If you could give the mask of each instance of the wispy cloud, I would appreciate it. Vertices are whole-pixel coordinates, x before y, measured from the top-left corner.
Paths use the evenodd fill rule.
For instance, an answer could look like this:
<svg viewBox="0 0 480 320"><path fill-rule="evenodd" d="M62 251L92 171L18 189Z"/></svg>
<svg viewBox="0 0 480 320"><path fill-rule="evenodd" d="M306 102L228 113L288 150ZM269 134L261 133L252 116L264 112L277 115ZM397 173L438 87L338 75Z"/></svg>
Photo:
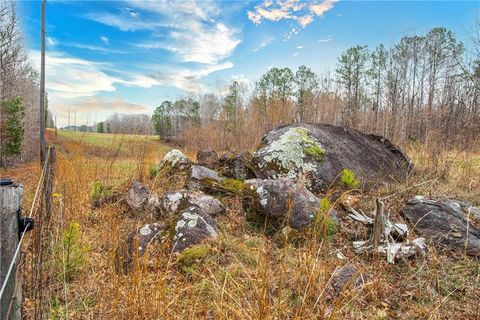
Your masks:
<svg viewBox="0 0 480 320"><path fill-rule="evenodd" d="M327 43L331 41L333 37L334 36L330 35L324 38L319 39L318 42L319 43Z"/></svg>
<svg viewBox="0 0 480 320"><path fill-rule="evenodd" d="M339 0L314 0L310 1L292 0L286 0L273 2L272 0L268 0L256 6L253 11L248 11L247 16L255 25L259 25L264 20L274 21L287 20L292 20L297 22L299 26L291 28L291 30L285 34L286 39L299 32L303 28L309 25L313 22L315 17L320 17L333 8L335 3Z"/></svg>
<svg viewBox="0 0 480 320"><path fill-rule="evenodd" d="M303 49L304 47L304 45L299 45L295 48L298 49Z"/></svg>
<svg viewBox="0 0 480 320"><path fill-rule="evenodd" d="M93 51L95 51L105 53L125 54L129 52L126 51L113 49L100 46L86 44L76 43L65 43L64 46L71 47Z"/></svg>
<svg viewBox="0 0 480 320"><path fill-rule="evenodd" d="M117 28L123 31L135 31L142 30L151 31L150 38L136 44L136 46L148 49L156 49L160 48L168 50L176 54L184 62L192 62L206 64L217 64L224 59L230 56L240 42L237 30L220 21L220 10L214 1L176 1L172 2L160 1L132 1L125 2L129 6L116 14L108 13L90 13L86 17L97 22ZM143 17L141 12L145 12L148 18Z"/></svg>
<svg viewBox="0 0 480 320"><path fill-rule="evenodd" d="M88 113L89 112L106 112L111 113L115 112L122 113L140 113L149 111L149 108L143 105L138 104L125 101L121 98L99 97L88 97L86 98L78 99L74 102L69 104L67 109L64 105L58 104L59 105L53 104L52 108L58 116L67 116L69 111L72 112Z"/></svg>
<svg viewBox="0 0 480 320"><path fill-rule="evenodd" d="M109 38L105 36L101 36L100 38L102 42L106 45L109 45Z"/></svg>
<svg viewBox="0 0 480 320"><path fill-rule="evenodd" d="M264 37L260 42L257 47L256 47L251 51L257 52L262 49L270 45L275 39L274 37L268 36L266 37Z"/></svg>

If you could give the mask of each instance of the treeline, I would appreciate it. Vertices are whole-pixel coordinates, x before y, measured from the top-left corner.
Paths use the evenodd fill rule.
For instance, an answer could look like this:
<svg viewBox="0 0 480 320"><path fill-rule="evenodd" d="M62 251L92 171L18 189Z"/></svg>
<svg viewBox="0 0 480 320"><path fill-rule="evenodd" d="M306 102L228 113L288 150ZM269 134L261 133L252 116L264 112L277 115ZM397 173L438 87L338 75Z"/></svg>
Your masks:
<svg viewBox="0 0 480 320"><path fill-rule="evenodd" d="M29 60L23 44L22 33L13 2L0 0L0 167L18 162L32 160L37 156L39 143L39 92L38 75Z"/></svg>
<svg viewBox="0 0 480 320"><path fill-rule="evenodd" d="M106 121L100 122L92 127L92 131L100 133L129 134L150 135L154 133L151 119L148 115L142 114L118 114L116 113L109 117L108 117ZM85 131L90 131L86 125L85 127Z"/></svg>
<svg viewBox="0 0 480 320"><path fill-rule="evenodd" d="M252 86L248 87L237 82L232 83L225 95L206 94L196 99L184 99L177 101L165 101L156 110L152 119L157 133L162 137L175 137L183 140L188 148L244 149L254 147L265 131L281 124L296 122L324 123L349 126L365 132L381 134L400 144L412 141L434 141L461 148L470 146L475 143L480 135L480 112L478 104L480 91L480 60L478 39L473 39L474 53L469 53L453 33L443 28L436 28L422 36L407 36L390 48L380 45L373 49L363 46L355 46L348 49L338 58L337 67L334 73L318 74L304 65L293 71L288 68L271 68Z"/></svg>

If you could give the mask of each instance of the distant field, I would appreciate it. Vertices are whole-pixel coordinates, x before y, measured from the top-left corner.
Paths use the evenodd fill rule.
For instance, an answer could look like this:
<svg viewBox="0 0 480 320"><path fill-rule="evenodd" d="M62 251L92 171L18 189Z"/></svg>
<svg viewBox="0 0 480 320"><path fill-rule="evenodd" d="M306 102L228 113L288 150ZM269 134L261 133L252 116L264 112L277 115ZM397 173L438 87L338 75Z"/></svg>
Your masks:
<svg viewBox="0 0 480 320"><path fill-rule="evenodd" d="M117 144L121 142L129 142L148 141L155 142L155 141L160 143L160 139L156 136L146 135L117 134L102 133L82 132L77 132L62 130L58 130L58 136L61 137L67 138L74 141L82 142L96 146L105 147L110 147L113 143L113 145Z"/></svg>
<svg viewBox="0 0 480 320"><path fill-rule="evenodd" d="M162 142L157 136L151 135L116 134L83 132L77 132L62 130L57 130L57 138L53 129L47 129L47 140L59 146L61 149L71 151L79 148L85 151L91 156L96 156L105 157L111 152L120 151L120 155L124 157L133 158L140 153L142 149L146 149L146 156L150 158L157 159L161 158L171 148Z"/></svg>

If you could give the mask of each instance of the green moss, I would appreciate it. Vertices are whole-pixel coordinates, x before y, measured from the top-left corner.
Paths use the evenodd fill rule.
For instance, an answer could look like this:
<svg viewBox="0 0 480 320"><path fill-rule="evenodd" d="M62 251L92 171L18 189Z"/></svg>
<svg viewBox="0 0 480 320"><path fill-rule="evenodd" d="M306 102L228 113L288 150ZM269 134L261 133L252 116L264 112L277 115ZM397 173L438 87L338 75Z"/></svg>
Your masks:
<svg viewBox="0 0 480 320"><path fill-rule="evenodd" d="M202 185L211 190L214 191L222 193L227 193L238 194L242 192L243 187L243 183L241 180L235 179L226 178L222 180L219 183L216 179L205 178L201 180Z"/></svg>
<svg viewBox="0 0 480 320"><path fill-rule="evenodd" d="M315 140L308 135L308 130L307 130L303 128L295 128L294 131L300 134L302 146L303 146L303 151L306 156L309 156L314 158L320 162L323 158L324 154L325 151L318 144Z"/></svg>
<svg viewBox="0 0 480 320"><path fill-rule="evenodd" d="M92 191L92 195L91 196L93 201L97 201L101 199L109 196L113 194L112 193L111 187L108 187L106 186L102 183L98 181L95 181L93 185Z"/></svg>
<svg viewBox="0 0 480 320"><path fill-rule="evenodd" d="M237 194L241 192L243 188L243 183L241 180L235 179L225 179L220 183L221 187L227 191Z"/></svg>
<svg viewBox="0 0 480 320"><path fill-rule="evenodd" d="M359 181L358 181L354 172L348 169L343 169L340 180L345 186L349 188L354 189L358 188L359 184Z"/></svg>
<svg viewBox="0 0 480 320"><path fill-rule="evenodd" d="M310 156L314 158L319 161L321 161L323 158L324 154L324 150L316 145L311 145L311 146L304 148L304 151L305 155Z"/></svg>
<svg viewBox="0 0 480 320"><path fill-rule="evenodd" d="M177 259L177 264L183 272L188 273L192 273L196 271L199 266L199 262L204 259L209 255L211 251L208 245L204 244L201 244L196 246L188 248L181 252Z"/></svg>

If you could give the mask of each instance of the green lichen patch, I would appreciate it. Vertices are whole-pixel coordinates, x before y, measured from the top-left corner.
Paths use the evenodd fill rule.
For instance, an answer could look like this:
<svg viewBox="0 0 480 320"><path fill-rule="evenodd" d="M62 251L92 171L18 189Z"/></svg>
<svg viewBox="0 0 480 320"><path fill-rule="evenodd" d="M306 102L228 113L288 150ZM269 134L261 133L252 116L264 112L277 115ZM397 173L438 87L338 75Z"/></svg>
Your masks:
<svg viewBox="0 0 480 320"><path fill-rule="evenodd" d="M283 177L295 179L306 173L315 173L317 169L316 164L307 160L312 158L317 161L322 161L325 152L320 144L310 133L306 128L291 128L270 144L261 149L256 155L264 158L264 163L260 165L261 169L268 169L267 167L273 163L279 168L273 171L278 172L278 177Z"/></svg>

